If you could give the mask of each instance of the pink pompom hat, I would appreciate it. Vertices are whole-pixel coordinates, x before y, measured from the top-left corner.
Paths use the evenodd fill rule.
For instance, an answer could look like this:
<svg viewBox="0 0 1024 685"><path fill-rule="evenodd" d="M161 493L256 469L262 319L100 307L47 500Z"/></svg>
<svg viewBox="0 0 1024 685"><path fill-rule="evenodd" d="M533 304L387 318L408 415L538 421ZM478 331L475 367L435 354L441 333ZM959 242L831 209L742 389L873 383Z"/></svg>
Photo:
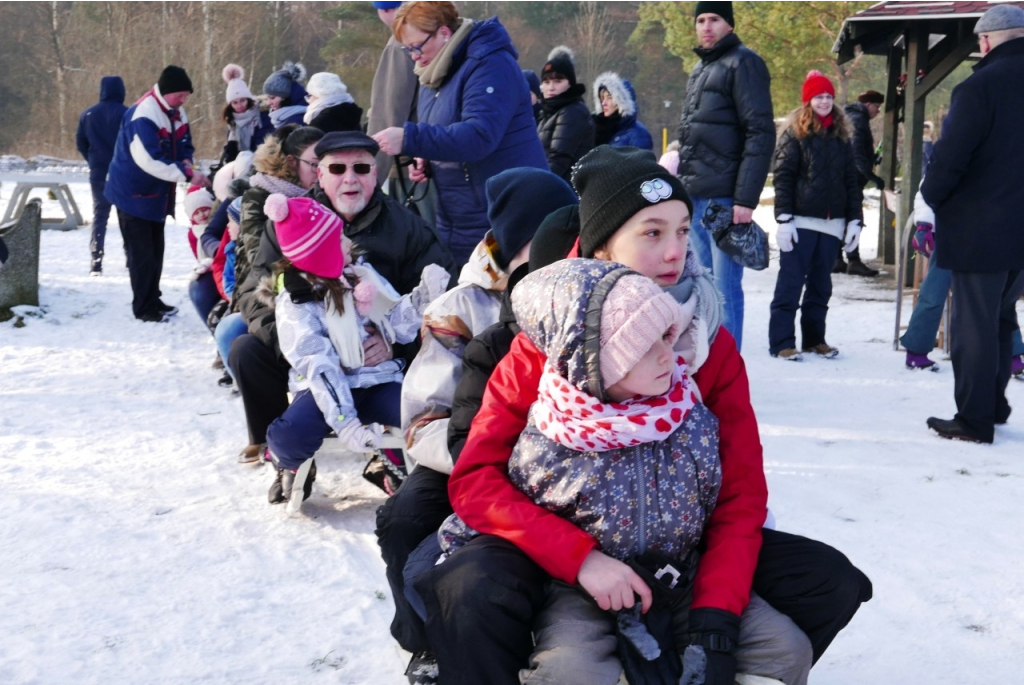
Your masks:
<svg viewBox="0 0 1024 685"><path fill-rule="evenodd" d="M289 198L277 193L269 195L264 207L267 217L274 221L279 244L284 255L299 270L325 278L340 278L344 266L344 257L341 244L344 224L341 218L314 200L306 197Z"/></svg>

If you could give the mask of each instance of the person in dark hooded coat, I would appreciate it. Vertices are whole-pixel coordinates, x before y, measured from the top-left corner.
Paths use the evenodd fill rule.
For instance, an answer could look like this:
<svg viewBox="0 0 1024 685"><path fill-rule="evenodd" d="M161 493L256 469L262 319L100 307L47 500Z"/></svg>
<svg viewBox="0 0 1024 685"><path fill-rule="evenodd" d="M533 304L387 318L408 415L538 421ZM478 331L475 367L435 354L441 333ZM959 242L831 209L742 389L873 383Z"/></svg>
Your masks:
<svg viewBox="0 0 1024 685"><path fill-rule="evenodd" d="M614 72L608 71L598 76L593 86L595 108L593 118L595 125L595 145L609 144L616 146L630 146L653 151L653 140L647 128L637 118L636 93L631 83Z"/></svg>
<svg viewBox="0 0 1024 685"><path fill-rule="evenodd" d="M573 164L594 147L594 125L583 99L586 87L576 81L573 52L567 46L558 46L551 51L541 73L541 90L543 94L538 130L552 172L568 181Z"/></svg>
<svg viewBox="0 0 1024 685"><path fill-rule="evenodd" d="M90 244L91 257L90 274L96 276L102 274L102 260L104 252L105 234L112 204L104 197L107 173L114 151L120 125L127 108L124 104L125 86L120 76L106 76L101 79L99 102L81 113L76 138L77 149L90 165L90 186L92 191L94 212Z"/></svg>

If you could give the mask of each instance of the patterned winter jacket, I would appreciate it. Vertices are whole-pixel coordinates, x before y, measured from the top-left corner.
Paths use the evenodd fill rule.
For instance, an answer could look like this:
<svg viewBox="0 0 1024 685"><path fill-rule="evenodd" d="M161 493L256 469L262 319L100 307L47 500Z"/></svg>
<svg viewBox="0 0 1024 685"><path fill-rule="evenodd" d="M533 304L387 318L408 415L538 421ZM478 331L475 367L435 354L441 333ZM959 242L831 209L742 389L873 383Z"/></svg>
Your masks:
<svg viewBox="0 0 1024 685"><path fill-rule="evenodd" d="M282 354L291 366L289 373L289 390L293 393L310 390L327 423L336 431L357 415L351 393L351 388L365 388L389 382L402 382L405 362L402 358L388 360L377 365L351 369L342 367L339 355L329 336L326 310L323 301L307 280L292 270L275 279L270 278L263 281L261 291L264 295L276 293L274 300L278 338ZM356 312L361 343L369 336L364 327L373 325L382 333L389 344L411 342L417 335L426 306L445 290L449 276L442 268L431 265L424 269L422 282L408 295L403 296L387 314L388 326L384 326ZM373 270L368 264L362 263L365 268Z"/></svg>
<svg viewBox="0 0 1024 685"><path fill-rule="evenodd" d="M606 554L625 560L653 549L681 562L698 545L715 504L722 477L719 456L718 421L700 401L691 409L682 426L665 440L599 452L580 452L550 440L539 431L533 410L509 462L509 477L518 489L538 505L570 521L592 536ZM610 289L610 285L619 275L636 273L615 263L586 260L565 260L523 279L512 295L514 310L523 334L547 354L550 367L584 393L600 375L598 355L585 344L591 325L586 315ZM456 549L468 531L454 518L441 530L442 545Z"/></svg>

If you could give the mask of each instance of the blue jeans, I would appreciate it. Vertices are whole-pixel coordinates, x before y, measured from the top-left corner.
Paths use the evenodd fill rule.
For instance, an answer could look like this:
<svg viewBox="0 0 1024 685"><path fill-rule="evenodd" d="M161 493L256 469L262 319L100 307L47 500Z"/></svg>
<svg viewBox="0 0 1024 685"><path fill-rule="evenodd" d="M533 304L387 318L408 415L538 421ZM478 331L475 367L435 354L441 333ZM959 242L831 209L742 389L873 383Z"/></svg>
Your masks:
<svg viewBox="0 0 1024 685"><path fill-rule="evenodd" d="M221 358L224 362L225 368L233 380L235 376L228 362L231 344L235 339L248 332L248 328L240 313L234 312L221 319L214 332L214 339Z"/></svg>
<svg viewBox="0 0 1024 685"><path fill-rule="evenodd" d="M703 225L702 220L708 204L713 201L730 208L734 205L732 198L710 198L692 197L694 208L691 226L690 239L695 253L703 266L710 269L714 278L715 285L724 299L722 324L735 338L737 349L741 351L744 311L744 296L742 288L743 267L718 248L713 239Z"/></svg>
<svg viewBox="0 0 1024 685"><path fill-rule="evenodd" d="M307 459L311 458L321 446L330 429L311 392L307 390L299 393L284 413L270 425L267 431L267 443L279 467L294 470ZM359 421L364 424L377 423L388 426L399 426L401 422L400 410L401 384L393 382L365 388L353 388L351 392Z"/></svg>
<svg viewBox="0 0 1024 685"><path fill-rule="evenodd" d="M834 236L807 229L797 229L798 239L790 252L780 252L780 267L773 299L770 306L769 337L769 350L772 355L788 348L797 348L795 332L795 318L797 307L801 312L801 342L804 350L825 342L826 317L832 290L831 271L840 240Z"/></svg>
<svg viewBox="0 0 1024 685"><path fill-rule="evenodd" d="M929 269L919 288L918 298L905 333L899 341L907 351L918 354L926 354L935 348L937 335L943 310L952 280L952 272L937 266L934 251L929 261ZM1024 355L1024 342L1018 325L1012 334L1012 356Z"/></svg>
<svg viewBox="0 0 1024 685"><path fill-rule="evenodd" d="M188 288L189 296L194 307L205 327L209 314L213 307L222 299L215 283L212 271L208 271L190 282Z"/></svg>

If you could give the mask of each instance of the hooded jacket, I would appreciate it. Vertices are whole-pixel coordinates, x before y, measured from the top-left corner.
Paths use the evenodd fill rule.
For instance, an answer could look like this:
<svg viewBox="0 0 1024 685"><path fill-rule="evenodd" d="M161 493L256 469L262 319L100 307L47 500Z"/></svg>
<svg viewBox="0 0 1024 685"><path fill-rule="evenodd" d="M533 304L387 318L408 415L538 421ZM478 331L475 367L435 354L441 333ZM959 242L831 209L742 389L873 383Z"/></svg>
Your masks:
<svg viewBox="0 0 1024 685"><path fill-rule="evenodd" d="M495 263L482 241L459 274L458 285L430 304L423 317L421 349L409 367L401 398L402 426L406 441L407 458L441 473L451 473L452 464L447 445L449 419L451 415L455 391L461 377L463 357L468 344L474 337L496 322L508 277Z"/></svg>
<svg viewBox="0 0 1024 685"><path fill-rule="evenodd" d="M528 86L516 61L518 54L506 30L496 17L475 24L465 39L455 47L446 77L436 89L421 84L418 99L418 123L407 122L404 127L403 155L427 158L438 193L437 231L442 243L454 256L457 264L463 264L489 228L485 185L489 178L509 168L520 167L549 168L536 131Z"/></svg>
<svg viewBox="0 0 1024 685"><path fill-rule="evenodd" d="M513 341L508 355L498 363L488 383L483 402L449 479L449 495L454 509L466 524L483 533L493 534L514 543L556 579L574 584L584 558L599 545L594 537L574 524L538 506L509 481L509 457L527 422L528 410L538 396L537 388L547 356L520 332ZM705 360L692 375L704 405L719 421L719 452L723 477L715 508L703 534L704 553L694 584L693 608L716 607L738 615L746 608L761 543L761 528L767 512L767 490L756 418L751 403L745 367L731 335L723 328L716 328Z"/></svg>
<svg viewBox="0 0 1024 685"><path fill-rule="evenodd" d="M185 108L171 109L155 85L125 112L118 134L104 195L117 208L135 217L163 224L167 216L174 214L176 185L187 181L192 176L184 163L193 159L194 149Z"/></svg>
<svg viewBox="0 0 1024 685"><path fill-rule="evenodd" d="M681 562L697 546L715 503L722 475L718 452L718 420L699 402L691 408L680 426L664 440L603 451L577 451L553 441L539 431L533 413L509 460L509 477L519 490L536 503L590 533L605 553L625 561L652 549ZM587 344L594 324L587 313L600 310L609 288L596 287L626 269L617 263L586 260L566 260L525 278L513 296L513 307L523 334L545 354L549 368L575 388L587 393L593 379L601 376L598 353ZM457 534L458 522L442 532ZM693 382L684 376L684 389Z"/></svg>
<svg viewBox="0 0 1024 685"><path fill-rule="evenodd" d="M81 113L76 136L76 146L81 155L88 162L91 175L100 175L105 180L107 170L113 157L120 125L128 108L124 105L125 87L120 76L106 76L101 79L99 102Z"/></svg>
<svg viewBox="0 0 1024 685"><path fill-rule="evenodd" d="M545 151L550 169L553 173L569 181L572 166L594 147L594 125L582 97L585 92L584 84L574 84L567 91L551 98L546 98L541 101L541 111L537 131Z"/></svg>
<svg viewBox="0 0 1024 685"><path fill-rule="evenodd" d="M850 123L852 130L852 141L855 164L858 172L860 185L862 189L870 182L875 183L885 183L873 170L875 154L873 138L870 127L870 117L865 104L858 102L848 103L844 108L844 112Z"/></svg>
<svg viewBox="0 0 1024 685"><path fill-rule="evenodd" d="M729 33L711 49L695 48L700 61L689 76L679 131L680 151L679 175L691 197L730 197L740 206L756 208L764 186L775 145L775 128L770 90L770 75L764 62L756 53L745 47L734 33Z"/></svg>
<svg viewBox="0 0 1024 685"><path fill-rule="evenodd" d="M593 84L594 108L593 118L597 136L594 144L609 144L615 146L630 146L653 151L653 140L647 128L638 119L638 111L635 91L631 83L614 72L606 72L599 75ZM606 89L618 107L618 112L607 118L603 113L600 100L600 89Z"/></svg>

